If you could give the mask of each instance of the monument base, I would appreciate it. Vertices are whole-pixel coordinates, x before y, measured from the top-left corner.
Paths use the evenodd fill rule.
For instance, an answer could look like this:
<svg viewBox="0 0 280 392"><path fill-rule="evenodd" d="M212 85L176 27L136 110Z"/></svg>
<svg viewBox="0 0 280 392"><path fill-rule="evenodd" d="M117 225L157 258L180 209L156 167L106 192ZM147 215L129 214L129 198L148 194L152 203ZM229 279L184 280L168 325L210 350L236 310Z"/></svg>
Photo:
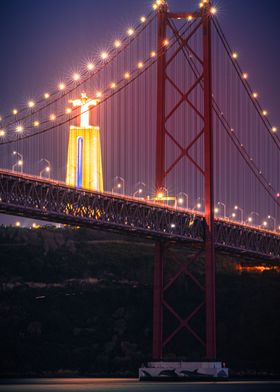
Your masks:
<svg viewBox="0 0 280 392"><path fill-rule="evenodd" d="M144 381L215 381L228 379L229 375L229 369L225 367L225 364L221 362L150 362L139 369L139 381Z"/></svg>

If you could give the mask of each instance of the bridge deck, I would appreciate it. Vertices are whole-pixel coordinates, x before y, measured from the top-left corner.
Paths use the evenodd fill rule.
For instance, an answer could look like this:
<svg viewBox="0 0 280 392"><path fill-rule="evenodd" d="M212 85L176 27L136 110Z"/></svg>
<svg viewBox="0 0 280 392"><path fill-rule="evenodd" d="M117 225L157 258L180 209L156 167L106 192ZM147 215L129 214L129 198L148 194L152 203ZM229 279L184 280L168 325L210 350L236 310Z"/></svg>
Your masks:
<svg viewBox="0 0 280 392"><path fill-rule="evenodd" d="M156 240L169 240L200 245L204 243L204 230L205 224L203 214L189 210L161 205L155 202L131 197L117 195L110 193L98 193L67 186L62 182L0 170L0 212L8 214L30 217L36 219L58 222L71 225L86 226L94 228L99 228L144 236ZM223 219L215 219L215 237L216 247L228 252L267 259L280 260L280 234L273 232Z"/></svg>

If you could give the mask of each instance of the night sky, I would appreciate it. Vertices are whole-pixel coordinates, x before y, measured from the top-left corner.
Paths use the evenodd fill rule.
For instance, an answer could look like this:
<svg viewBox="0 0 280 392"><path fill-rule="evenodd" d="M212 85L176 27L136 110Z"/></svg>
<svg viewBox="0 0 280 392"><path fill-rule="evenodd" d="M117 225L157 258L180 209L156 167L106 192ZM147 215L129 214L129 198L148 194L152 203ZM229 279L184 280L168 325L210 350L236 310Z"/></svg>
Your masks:
<svg viewBox="0 0 280 392"><path fill-rule="evenodd" d="M88 58L93 57L108 45L121 33L138 21L140 16L149 13L153 1L141 0L16 0L1 0L0 25L0 45L1 51L0 74L0 114L4 115L14 107L18 108L25 104L30 97L35 97L56 86L58 81L68 77ZM279 19L280 5L278 0L218 0L215 4L218 9L218 17L231 45L239 54L239 60L244 70L249 73L251 85L260 95L260 101L269 112L272 123L280 126L279 100L280 96L280 55L279 46L280 26ZM169 0L169 8L175 10L192 10L198 6L198 1L188 0Z"/></svg>

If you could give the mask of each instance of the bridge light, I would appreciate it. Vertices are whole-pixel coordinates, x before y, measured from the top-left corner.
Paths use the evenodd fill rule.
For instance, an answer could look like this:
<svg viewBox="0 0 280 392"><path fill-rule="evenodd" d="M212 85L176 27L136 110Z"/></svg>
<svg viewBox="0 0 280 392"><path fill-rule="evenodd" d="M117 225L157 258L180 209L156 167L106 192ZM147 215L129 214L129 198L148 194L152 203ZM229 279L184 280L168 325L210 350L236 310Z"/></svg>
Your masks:
<svg viewBox="0 0 280 392"><path fill-rule="evenodd" d="M102 51L100 56L102 60L106 60L108 57L109 56L107 52L103 51L103 53Z"/></svg>
<svg viewBox="0 0 280 392"><path fill-rule="evenodd" d="M264 227L267 227L268 223L267 221L264 221L263 224Z"/></svg>
<svg viewBox="0 0 280 392"><path fill-rule="evenodd" d="M214 211L216 214L219 213L219 208L215 208Z"/></svg>
<svg viewBox="0 0 280 392"><path fill-rule="evenodd" d="M173 222L171 225L171 228L175 228L176 226Z"/></svg>
<svg viewBox="0 0 280 392"><path fill-rule="evenodd" d="M121 182L120 184L119 182L117 185L117 188L119 188L119 190L122 186Z"/></svg>
<svg viewBox="0 0 280 392"><path fill-rule="evenodd" d="M150 56L152 57L156 57L156 52L155 51L151 51Z"/></svg>
<svg viewBox="0 0 280 392"><path fill-rule="evenodd" d="M200 209L202 207L201 203L197 203L197 208Z"/></svg>
<svg viewBox="0 0 280 392"><path fill-rule="evenodd" d="M13 109L12 112L13 115L17 115L18 114L18 110L17 109Z"/></svg>
<svg viewBox="0 0 280 392"><path fill-rule="evenodd" d="M211 7L210 11L211 13L211 14L215 15L217 12L217 8L215 7Z"/></svg>
<svg viewBox="0 0 280 392"><path fill-rule="evenodd" d="M141 16L140 19L141 23L145 23L146 21L146 17L145 16Z"/></svg>
<svg viewBox="0 0 280 392"><path fill-rule="evenodd" d="M33 108L35 106L35 102L32 100L31 99L28 103L28 106L29 108Z"/></svg>
<svg viewBox="0 0 280 392"><path fill-rule="evenodd" d="M70 114L72 111L72 109L70 108L66 108L65 111L66 114Z"/></svg>
<svg viewBox="0 0 280 392"><path fill-rule="evenodd" d="M87 70L91 71L95 68L94 64L90 62L90 63L87 64Z"/></svg>
<svg viewBox="0 0 280 392"><path fill-rule="evenodd" d="M236 217L236 213L232 213L232 217L235 218Z"/></svg>
<svg viewBox="0 0 280 392"><path fill-rule="evenodd" d="M20 133L23 132L24 129L22 125L18 125L16 128L16 132Z"/></svg>
<svg viewBox="0 0 280 392"><path fill-rule="evenodd" d="M117 48L121 47L121 41L120 40L116 40L114 43L115 48Z"/></svg>
<svg viewBox="0 0 280 392"><path fill-rule="evenodd" d="M63 91L65 88L66 87L64 83L59 83L58 87L59 89L59 90Z"/></svg>
<svg viewBox="0 0 280 392"><path fill-rule="evenodd" d="M97 91L96 96L98 98L102 97L102 92L101 91Z"/></svg>
<svg viewBox="0 0 280 392"><path fill-rule="evenodd" d="M112 88L110 89L115 89L117 85L116 84L115 82L112 82L110 86Z"/></svg>
<svg viewBox="0 0 280 392"><path fill-rule="evenodd" d="M187 19L188 21L192 21L193 20L193 16L192 15L188 15Z"/></svg>
<svg viewBox="0 0 280 392"><path fill-rule="evenodd" d="M52 122L53 121L56 119L56 115L55 114L51 114L49 118Z"/></svg>
<svg viewBox="0 0 280 392"><path fill-rule="evenodd" d="M272 131L273 133L277 132L278 128L274 126L273 128L272 126Z"/></svg>
<svg viewBox="0 0 280 392"><path fill-rule="evenodd" d="M239 58L238 57L238 53L237 52L233 52L232 54L232 58L235 59Z"/></svg>
<svg viewBox="0 0 280 392"><path fill-rule="evenodd" d="M184 199L183 198L179 198L178 200L178 204L182 205L184 203Z"/></svg>
<svg viewBox="0 0 280 392"><path fill-rule="evenodd" d="M1 129L0 130L0 137L4 137L6 134L5 130Z"/></svg>
<svg viewBox="0 0 280 392"><path fill-rule="evenodd" d="M18 160L17 164L20 166L23 166L23 160Z"/></svg>
<svg viewBox="0 0 280 392"><path fill-rule="evenodd" d="M157 3L154 3L152 6L152 7L155 11L158 7Z"/></svg>
<svg viewBox="0 0 280 392"><path fill-rule="evenodd" d="M133 28L129 28L127 31L128 36L132 36L134 33L134 29Z"/></svg>
<svg viewBox="0 0 280 392"><path fill-rule="evenodd" d="M46 92L45 94L44 92L44 98L47 99L50 97L50 94Z"/></svg>
<svg viewBox="0 0 280 392"><path fill-rule="evenodd" d="M72 77L74 81L76 81L80 80L80 75L78 73L74 73Z"/></svg>
<svg viewBox="0 0 280 392"><path fill-rule="evenodd" d="M249 217L248 220L248 222L252 223L253 220L252 217Z"/></svg>
<svg viewBox="0 0 280 392"><path fill-rule="evenodd" d="M50 172L50 167L48 165L45 169L46 172Z"/></svg>
<svg viewBox="0 0 280 392"><path fill-rule="evenodd" d="M34 127L38 127L40 124L40 122L36 120L36 121L33 122Z"/></svg>
<svg viewBox="0 0 280 392"><path fill-rule="evenodd" d="M162 192L159 192L157 196L158 199L163 199L164 195Z"/></svg>
<svg viewBox="0 0 280 392"><path fill-rule="evenodd" d="M15 224L16 227L20 227L21 226L21 222L19 221L18 220Z"/></svg>
<svg viewBox="0 0 280 392"><path fill-rule="evenodd" d="M139 62L137 66L138 66L139 69L143 68L144 65L143 62Z"/></svg>
<svg viewBox="0 0 280 392"><path fill-rule="evenodd" d="M129 79L130 77L130 73L128 72L127 71L124 75L125 80L126 79Z"/></svg>
<svg viewBox="0 0 280 392"><path fill-rule="evenodd" d="M163 46L168 46L169 44L169 40L167 39L166 38L163 42Z"/></svg>
<svg viewBox="0 0 280 392"><path fill-rule="evenodd" d="M248 79L248 73L243 73L242 76L243 79L246 80Z"/></svg>
<svg viewBox="0 0 280 392"><path fill-rule="evenodd" d="M268 115L268 111L267 110L263 110L263 113L262 111L263 116L267 116Z"/></svg>
<svg viewBox="0 0 280 392"><path fill-rule="evenodd" d="M258 98L258 93L257 92L253 92L252 95L253 98Z"/></svg>

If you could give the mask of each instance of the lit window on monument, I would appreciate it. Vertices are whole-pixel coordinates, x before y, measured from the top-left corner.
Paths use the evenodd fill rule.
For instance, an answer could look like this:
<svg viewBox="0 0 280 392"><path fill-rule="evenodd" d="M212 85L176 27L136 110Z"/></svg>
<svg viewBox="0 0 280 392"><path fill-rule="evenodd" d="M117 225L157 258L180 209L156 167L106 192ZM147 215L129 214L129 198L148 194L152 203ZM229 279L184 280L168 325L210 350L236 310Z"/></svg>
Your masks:
<svg viewBox="0 0 280 392"><path fill-rule="evenodd" d="M77 187L80 188L82 187L83 173L83 139L82 137L78 137L77 142Z"/></svg>

